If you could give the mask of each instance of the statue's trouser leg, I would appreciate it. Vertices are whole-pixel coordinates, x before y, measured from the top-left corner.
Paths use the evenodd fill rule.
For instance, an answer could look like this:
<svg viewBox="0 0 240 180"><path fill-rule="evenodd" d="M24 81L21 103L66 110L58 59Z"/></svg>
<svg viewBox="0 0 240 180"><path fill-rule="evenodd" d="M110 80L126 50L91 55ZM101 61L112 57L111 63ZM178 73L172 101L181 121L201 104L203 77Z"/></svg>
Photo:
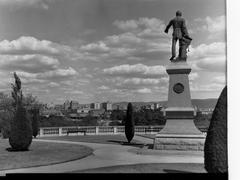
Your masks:
<svg viewBox="0 0 240 180"><path fill-rule="evenodd" d="M180 39L179 46L180 44L179 51L179 59L181 60L185 60L186 62L187 54L187 46L182 39L181 41Z"/></svg>
<svg viewBox="0 0 240 180"><path fill-rule="evenodd" d="M172 38L172 57L175 57L176 55L176 46L177 38Z"/></svg>

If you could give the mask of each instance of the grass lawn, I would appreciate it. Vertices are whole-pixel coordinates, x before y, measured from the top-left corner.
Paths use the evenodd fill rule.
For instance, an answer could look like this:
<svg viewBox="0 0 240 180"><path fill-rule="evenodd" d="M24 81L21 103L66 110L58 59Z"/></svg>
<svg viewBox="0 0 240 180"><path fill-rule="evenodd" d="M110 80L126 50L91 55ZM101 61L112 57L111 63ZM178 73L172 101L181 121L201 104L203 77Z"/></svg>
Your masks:
<svg viewBox="0 0 240 180"><path fill-rule="evenodd" d="M84 146L68 144L51 143L43 142L32 142L31 147L30 145L29 151L15 152L10 152L5 149L10 147L8 140L4 139L0 139L0 170L12 169L19 168L36 166L54 164L82 158L92 154L93 150L91 148Z"/></svg>
<svg viewBox="0 0 240 180"><path fill-rule="evenodd" d="M123 135L85 135L81 135L79 136L66 136L48 137L42 137L41 139L59 140L73 141L78 142L85 142L94 143L111 144L122 144L127 142L127 140L125 136ZM134 144L138 145L142 145L140 141L134 140L132 140L131 143Z"/></svg>
<svg viewBox="0 0 240 180"><path fill-rule="evenodd" d="M72 172L74 173L206 173L205 169L203 164L188 163L190 164L184 163L152 163L150 164L144 164L124 165L108 167L105 167L93 169L77 171Z"/></svg>

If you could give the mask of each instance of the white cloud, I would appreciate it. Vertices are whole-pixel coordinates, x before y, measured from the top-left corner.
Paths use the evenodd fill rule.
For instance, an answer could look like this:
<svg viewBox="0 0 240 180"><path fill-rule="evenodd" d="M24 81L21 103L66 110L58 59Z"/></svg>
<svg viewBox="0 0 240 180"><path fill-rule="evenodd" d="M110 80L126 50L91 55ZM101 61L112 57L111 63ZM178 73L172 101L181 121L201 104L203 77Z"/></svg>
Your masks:
<svg viewBox="0 0 240 180"><path fill-rule="evenodd" d="M195 58L209 57L225 55L226 51L226 43L222 42L213 42L213 43L206 45L208 44L201 44L199 45L195 48L191 48L190 51L189 56Z"/></svg>
<svg viewBox="0 0 240 180"><path fill-rule="evenodd" d="M120 29L124 30L125 31L134 30L138 28L138 22L137 24L136 20L129 20L123 21L117 20L113 22L113 26L114 25Z"/></svg>
<svg viewBox="0 0 240 180"><path fill-rule="evenodd" d="M190 84L190 90L194 92L215 92L219 91L223 89L225 85L223 84L216 83L212 83L212 84L205 85L199 84Z"/></svg>
<svg viewBox="0 0 240 180"><path fill-rule="evenodd" d="M189 55L189 60L190 58L192 59L191 63L193 66L195 70L204 70L212 72L224 72L225 74L226 68L226 43L220 42L216 42L206 45L207 44L202 44L198 46L195 48L191 48Z"/></svg>
<svg viewBox="0 0 240 180"><path fill-rule="evenodd" d="M79 90L68 90L66 91L65 92L65 93L74 94L84 94L84 92Z"/></svg>
<svg viewBox="0 0 240 180"><path fill-rule="evenodd" d="M217 76L212 79L212 81L213 83L226 84L226 76L224 75L222 76Z"/></svg>
<svg viewBox="0 0 240 180"><path fill-rule="evenodd" d="M66 69L58 69L51 71L47 71L49 72L42 73L38 75L41 78L58 78L71 77L76 75L79 73L76 70L71 67L70 67Z"/></svg>
<svg viewBox="0 0 240 180"><path fill-rule="evenodd" d="M47 85L50 87L59 87L60 85L60 84L55 82L51 82Z"/></svg>
<svg viewBox="0 0 240 180"><path fill-rule="evenodd" d="M159 60L160 57L164 55L170 51L171 41L170 35L164 34L165 25L163 21L159 19L155 18L148 18L144 17L134 20L135 19L123 21L117 20L113 22L113 25L119 28L124 31L124 33L107 36L102 40L95 42L87 44L81 46L80 49L81 54L78 55L79 59L89 60L94 61L116 61L123 58L126 60L137 60L141 61L146 59L151 60Z"/></svg>
<svg viewBox="0 0 240 180"><path fill-rule="evenodd" d="M51 41L45 40L39 40L33 37L25 36L23 36L19 38L18 39L10 41L6 40L1 41L0 44L0 53L3 54L58 54L59 52L59 51Z"/></svg>
<svg viewBox="0 0 240 180"><path fill-rule="evenodd" d="M45 72L47 71L56 69L59 65L60 64L58 60L54 58L46 56L38 55L0 55L0 68L4 70L8 70L13 71L20 70L28 72L34 72L36 73L41 72Z"/></svg>
<svg viewBox="0 0 240 180"><path fill-rule="evenodd" d="M109 90L110 88L106 86L103 85L101 86L97 89L104 90Z"/></svg>
<svg viewBox="0 0 240 180"><path fill-rule="evenodd" d="M103 53L108 52L110 48L106 46L106 44L104 42L100 41L96 43L94 43L88 44L80 47L81 50L83 51L87 51L95 53Z"/></svg>
<svg viewBox="0 0 240 180"><path fill-rule="evenodd" d="M199 77L198 73L194 72L195 73L190 73L189 76L189 80L192 81L198 78Z"/></svg>
<svg viewBox="0 0 240 180"><path fill-rule="evenodd" d="M161 79L154 79L148 78L146 79L142 78L129 78L122 81L123 84L128 84L141 85L139 84L148 85L155 85L160 83L161 81Z"/></svg>
<svg viewBox="0 0 240 180"><path fill-rule="evenodd" d="M159 37L163 36L164 32L165 25L163 21L159 19L155 18L152 18L142 17L137 20L130 20L122 21L118 20L114 21L113 25L114 25L120 29L126 31L134 31L138 36L145 37L149 37L153 36L155 37Z"/></svg>
<svg viewBox="0 0 240 180"><path fill-rule="evenodd" d="M146 75L144 76L151 75L161 75L165 74L165 67L161 66L162 65L153 66L149 66L141 64L130 65L128 64L123 64L125 65L116 66L109 68L104 69L103 71L105 74L116 75L130 75L128 74L135 75Z"/></svg>
<svg viewBox="0 0 240 180"><path fill-rule="evenodd" d="M223 16L215 17L217 18L206 17L205 22L206 20L207 27L206 27L208 31L212 33L216 33L222 31L226 30L225 29L225 16L221 15Z"/></svg>
<svg viewBox="0 0 240 180"><path fill-rule="evenodd" d="M208 16L205 18L199 18L195 19L196 26L197 27L192 30L194 32L203 32L207 33L208 39L220 39L224 40L225 36L226 26L226 17L225 15L221 15L221 16L214 17L210 17Z"/></svg>
<svg viewBox="0 0 240 180"><path fill-rule="evenodd" d="M59 81L60 82L77 75L78 73L71 67L70 67L66 69L56 69L51 71L36 73L32 73L21 71L16 71L19 76L21 79L25 79L25 82L29 82L27 83L34 82L47 82L47 81L55 79ZM58 85L55 83L51 83L51 82L47 85Z"/></svg>
<svg viewBox="0 0 240 180"><path fill-rule="evenodd" d="M139 89L134 91L134 92L146 94L148 93L152 93L152 90L148 88L142 88L144 89Z"/></svg>

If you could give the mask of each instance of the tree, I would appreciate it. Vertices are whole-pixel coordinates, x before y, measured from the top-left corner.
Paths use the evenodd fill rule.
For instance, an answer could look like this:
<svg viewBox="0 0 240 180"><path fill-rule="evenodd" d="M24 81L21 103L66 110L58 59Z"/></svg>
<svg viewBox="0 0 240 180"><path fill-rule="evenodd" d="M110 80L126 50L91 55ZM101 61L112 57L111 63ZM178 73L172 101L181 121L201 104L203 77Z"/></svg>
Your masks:
<svg viewBox="0 0 240 180"><path fill-rule="evenodd" d="M210 173L224 173L228 172L227 157L227 86L225 86L225 87L221 93L213 113L207 135L205 143L204 152L204 159L205 169Z"/></svg>
<svg viewBox="0 0 240 180"><path fill-rule="evenodd" d="M13 118L13 116L14 110L12 104L13 103L12 98L11 98L7 95L3 93L0 93L0 131L3 137L4 138L8 138L10 134L10 123Z"/></svg>
<svg viewBox="0 0 240 180"><path fill-rule="evenodd" d="M32 126L33 136L35 139L38 134L39 130L39 122L40 124L39 119L39 109L37 108L35 108L31 110L32 114Z"/></svg>
<svg viewBox="0 0 240 180"><path fill-rule="evenodd" d="M11 123L9 142L11 146L14 151L27 151L32 141L32 130L30 118L25 107L24 107L22 103L23 97L21 87L21 83L20 79L14 71L15 84L12 84L12 90L13 88L12 94L13 100L14 98L13 105L15 110L14 115L14 117Z"/></svg>
<svg viewBox="0 0 240 180"><path fill-rule="evenodd" d="M14 114L16 110L16 108L14 104L13 98L7 94L0 92L0 133L2 134L3 138L9 138L10 134L10 124L13 118L14 118ZM37 97L34 97L32 94L22 95L22 103L25 108L30 109L37 108L41 108L41 105L37 99ZM30 114L32 114L31 112Z"/></svg>
<svg viewBox="0 0 240 180"><path fill-rule="evenodd" d="M134 136L134 131L135 133L134 127L133 112L132 104L130 103L128 103L126 116L125 121L125 134L128 141L128 143L130 143Z"/></svg>

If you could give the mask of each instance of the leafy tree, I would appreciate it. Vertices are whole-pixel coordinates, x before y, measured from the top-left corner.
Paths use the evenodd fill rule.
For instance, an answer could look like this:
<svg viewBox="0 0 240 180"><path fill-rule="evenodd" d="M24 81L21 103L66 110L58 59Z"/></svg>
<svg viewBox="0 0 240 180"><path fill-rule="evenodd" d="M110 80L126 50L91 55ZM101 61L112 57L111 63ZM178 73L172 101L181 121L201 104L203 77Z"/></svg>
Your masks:
<svg viewBox="0 0 240 180"><path fill-rule="evenodd" d="M12 98L11 98L7 95L3 93L0 93L0 130L3 137L4 138L8 138L10 134L10 123L13 118L14 108L13 110L12 102L13 104Z"/></svg>
<svg viewBox="0 0 240 180"><path fill-rule="evenodd" d="M7 94L1 93L0 94L0 131L2 134L4 139L5 138L9 138L10 132L10 124L14 116L15 110L16 112L16 107L14 106L14 102L12 97ZM30 109L41 106L42 105L38 102L37 97L32 96L31 94L21 96L24 98L22 99L23 103L22 104L28 109Z"/></svg>
<svg viewBox="0 0 240 180"><path fill-rule="evenodd" d="M113 110L110 117L111 120L124 120L125 114L123 110L115 109L117 110Z"/></svg>
<svg viewBox="0 0 240 180"><path fill-rule="evenodd" d="M210 173L225 173L228 171L227 158L227 86L225 86L219 98L214 110L210 124L207 134L204 150L204 159L205 169Z"/></svg>
<svg viewBox="0 0 240 180"><path fill-rule="evenodd" d="M18 151L23 151L28 150L29 147L32 141L32 130L30 118L25 107L23 106L22 101L23 97L21 87L21 83L20 79L14 71L15 84L12 84L13 91L12 94L13 100L14 98L13 105L14 109L15 109L13 121L11 123L10 133L9 142L13 150Z"/></svg>
<svg viewBox="0 0 240 180"><path fill-rule="evenodd" d="M128 143L130 143L134 136L135 131L134 126L133 111L132 104L130 103L128 103L126 116L125 123L125 134L128 141Z"/></svg>

